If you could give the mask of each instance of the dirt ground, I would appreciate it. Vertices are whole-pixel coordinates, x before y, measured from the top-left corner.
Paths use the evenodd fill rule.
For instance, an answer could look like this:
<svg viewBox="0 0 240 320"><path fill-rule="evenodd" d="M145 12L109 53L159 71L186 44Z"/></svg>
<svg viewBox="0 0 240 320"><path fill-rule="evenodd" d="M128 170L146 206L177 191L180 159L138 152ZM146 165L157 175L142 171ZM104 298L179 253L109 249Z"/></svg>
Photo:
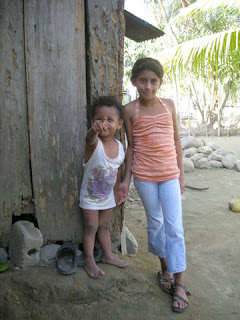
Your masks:
<svg viewBox="0 0 240 320"><path fill-rule="evenodd" d="M0 274L0 319L9 320L42 320L69 319L140 320L170 319L240 320L240 279L239 275L240 253L239 231L240 227L240 213L234 213L228 209L228 202L233 197L240 198L240 172L225 169L199 170L185 175L186 184L197 186L209 187L208 191L198 191L187 189L183 195L183 203L184 221L187 255L187 270L185 276L186 285L192 294L189 298L190 308L183 314L174 314L170 308L171 298L158 287L157 273L159 269L159 263L157 258L147 252L147 244L146 221L144 210L134 188L130 192L129 199L125 205L125 223L137 240L139 247L138 254L123 256L129 263L129 268L121 269L108 265L100 265L106 274L101 280L90 279L82 268L78 268L75 274L68 276L63 276L58 273L55 266L47 267L37 267L22 271L10 271ZM209 138L210 141L215 141L220 147L235 151L240 157L240 137Z"/></svg>

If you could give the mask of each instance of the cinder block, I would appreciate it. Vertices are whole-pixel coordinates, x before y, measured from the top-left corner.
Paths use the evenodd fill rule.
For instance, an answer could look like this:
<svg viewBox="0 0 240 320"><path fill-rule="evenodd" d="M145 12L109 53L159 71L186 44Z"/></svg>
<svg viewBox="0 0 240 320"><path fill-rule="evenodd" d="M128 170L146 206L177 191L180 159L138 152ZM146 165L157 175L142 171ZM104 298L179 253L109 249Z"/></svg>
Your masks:
<svg viewBox="0 0 240 320"><path fill-rule="evenodd" d="M43 266L48 266L50 264L55 263L56 255L57 251L60 247L60 245L56 244L49 244L51 245L47 245L41 248L40 253L40 265Z"/></svg>
<svg viewBox="0 0 240 320"><path fill-rule="evenodd" d="M13 224L11 237L9 245L9 259L13 262L15 266L22 268L39 265L40 259L40 249L43 244L43 238L42 234L39 229L36 228L32 222L26 221L19 221Z"/></svg>

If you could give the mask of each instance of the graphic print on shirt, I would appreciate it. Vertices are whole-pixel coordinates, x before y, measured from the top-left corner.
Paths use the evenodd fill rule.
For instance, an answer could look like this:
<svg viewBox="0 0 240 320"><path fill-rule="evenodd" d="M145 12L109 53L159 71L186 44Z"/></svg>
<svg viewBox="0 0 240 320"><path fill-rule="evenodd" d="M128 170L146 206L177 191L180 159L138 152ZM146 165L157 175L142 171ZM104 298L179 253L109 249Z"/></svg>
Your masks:
<svg viewBox="0 0 240 320"><path fill-rule="evenodd" d="M107 170L102 166L100 165L98 166L92 170L92 175L89 179L88 185L87 189L89 193L89 195L85 195L86 198L97 199L107 199L111 192L116 182L117 174L117 170L115 170L111 167L108 167Z"/></svg>

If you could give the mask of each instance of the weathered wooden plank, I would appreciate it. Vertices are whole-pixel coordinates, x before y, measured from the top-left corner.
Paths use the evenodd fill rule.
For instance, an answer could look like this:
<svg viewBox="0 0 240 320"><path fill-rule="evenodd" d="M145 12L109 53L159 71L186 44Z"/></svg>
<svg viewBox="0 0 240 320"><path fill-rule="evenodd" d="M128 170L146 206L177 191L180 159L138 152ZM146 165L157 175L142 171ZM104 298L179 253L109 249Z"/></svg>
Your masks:
<svg viewBox="0 0 240 320"><path fill-rule="evenodd" d="M123 61L124 39L125 28L124 25L124 19L123 0L102 0L101 2L97 0L87 1L88 23L89 49L88 47L89 69L89 82L90 96L91 100L98 95L113 95L120 99L122 98Z"/></svg>
<svg viewBox="0 0 240 320"><path fill-rule="evenodd" d="M114 95L120 102L122 99L123 60L125 26L124 11L124 0L87 0L87 18L88 24L87 28L88 40L88 100L91 104L93 99L100 95ZM111 226L111 236L113 244L113 249L117 247L120 243L120 235L122 228L124 214L123 213L123 207L119 207L114 209ZM124 134L119 135L120 140L124 143Z"/></svg>
<svg viewBox="0 0 240 320"><path fill-rule="evenodd" d="M84 151L86 124L86 92L85 45L84 0L73 0L69 1L59 0L25 0L25 21L26 57L28 88L29 121L32 171L35 208L39 228L43 234L44 241L70 240L80 243L82 235L79 202L79 192Z"/></svg>
<svg viewBox="0 0 240 320"><path fill-rule="evenodd" d="M0 3L0 178L0 246L7 246L9 241L12 223L12 215L19 215L32 199L32 192L30 174L29 147L28 128L26 94L25 65L24 61L23 12L23 1L19 0L1 0Z"/></svg>

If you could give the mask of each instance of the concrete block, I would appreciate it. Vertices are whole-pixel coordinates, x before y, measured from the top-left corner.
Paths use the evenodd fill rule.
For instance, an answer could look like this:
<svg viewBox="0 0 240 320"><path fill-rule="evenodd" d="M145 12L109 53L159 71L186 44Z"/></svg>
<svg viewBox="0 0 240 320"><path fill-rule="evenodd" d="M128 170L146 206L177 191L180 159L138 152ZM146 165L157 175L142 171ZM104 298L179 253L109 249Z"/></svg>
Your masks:
<svg viewBox="0 0 240 320"><path fill-rule="evenodd" d="M26 221L19 221L13 224L11 237L9 245L9 259L13 262L15 266L22 268L39 265L40 259L40 249L43 244L43 238L42 234L39 229L36 228L32 222Z"/></svg>
<svg viewBox="0 0 240 320"><path fill-rule="evenodd" d="M56 244L49 244L51 245L47 245L41 248L40 253L40 265L43 266L48 266L50 264L55 263L56 255L58 248L59 250L60 245Z"/></svg>

